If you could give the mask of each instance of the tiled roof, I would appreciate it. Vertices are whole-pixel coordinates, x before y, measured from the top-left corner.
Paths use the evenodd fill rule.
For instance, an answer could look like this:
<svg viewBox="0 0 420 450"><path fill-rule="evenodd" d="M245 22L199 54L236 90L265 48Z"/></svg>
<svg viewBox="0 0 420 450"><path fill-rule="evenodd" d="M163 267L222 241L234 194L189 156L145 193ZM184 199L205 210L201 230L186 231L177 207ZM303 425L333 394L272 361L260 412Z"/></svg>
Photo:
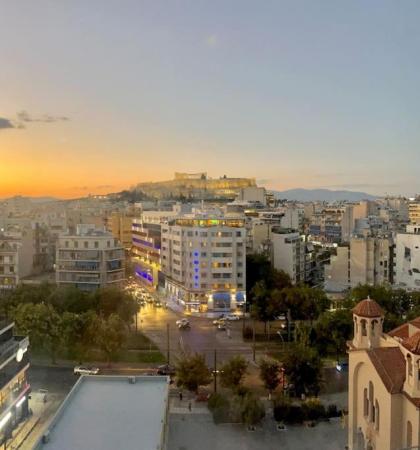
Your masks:
<svg viewBox="0 0 420 450"><path fill-rule="evenodd" d="M353 308L352 312L356 315L369 318L375 317L379 317L384 316L384 312L380 306L373 300L369 298L361 301Z"/></svg>
<svg viewBox="0 0 420 450"><path fill-rule="evenodd" d="M420 329L420 317L418 317L409 322L411 325L415 326L415 327Z"/></svg>
<svg viewBox="0 0 420 450"><path fill-rule="evenodd" d="M409 337L409 327L408 323L406 323L392 330L388 333L387 334L392 337L396 338L405 339Z"/></svg>
<svg viewBox="0 0 420 450"><path fill-rule="evenodd" d="M406 339L402 342L402 345L412 353L417 354L415 355L420 355L420 331L419 331L414 334Z"/></svg>
<svg viewBox="0 0 420 450"><path fill-rule="evenodd" d="M385 347L381 348L377 348L366 351L378 374L382 380L387 390L392 394L401 392L404 384L406 371L405 359L401 351L398 347Z"/></svg>

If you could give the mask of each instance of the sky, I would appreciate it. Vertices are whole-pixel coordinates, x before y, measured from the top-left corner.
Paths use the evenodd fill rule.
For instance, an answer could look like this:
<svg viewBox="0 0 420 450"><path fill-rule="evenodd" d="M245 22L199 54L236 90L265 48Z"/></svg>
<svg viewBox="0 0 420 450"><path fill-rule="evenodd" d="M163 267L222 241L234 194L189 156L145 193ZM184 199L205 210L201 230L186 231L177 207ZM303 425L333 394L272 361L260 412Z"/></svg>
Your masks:
<svg viewBox="0 0 420 450"><path fill-rule="evenodd" d="M211 176L255 177L260 185L279 190L301 187L358 190L380 195L389 194L412 195L420 191L420 1L358 0L343 2L335 0L177 0L19 0L0 0L0 198L14 194L68 198L95 193L115 192L140 182L172 179L174 171L191 172L206 171Z"/></svg>

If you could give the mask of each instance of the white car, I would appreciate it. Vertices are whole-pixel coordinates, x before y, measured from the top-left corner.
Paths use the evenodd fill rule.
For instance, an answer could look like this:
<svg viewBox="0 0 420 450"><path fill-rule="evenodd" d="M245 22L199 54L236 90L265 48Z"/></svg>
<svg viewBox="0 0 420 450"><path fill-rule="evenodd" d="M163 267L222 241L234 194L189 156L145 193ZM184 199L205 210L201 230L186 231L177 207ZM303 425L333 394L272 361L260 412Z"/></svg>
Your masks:
<svg viewBox="0 0 420 450"><path fill-rule="evenodd" d="M186 328L190 327L190 323L189 323L188 319L184 318L176 321L176 325L181 329L182 328Z"/></svg>
<svg viewBox="0 0 420 450"><path fill-rule="evenodd" d="M235 321L240 320L240 317L234 314L228 314L225 319L229 321Z"/></svg>
<svg viewBox="0 0 420 450"><path fill-rule="evenodd" d="M99 373L100 369L96 367L78 366L74 368L74 374L85 375L96 375Z"/></svg>

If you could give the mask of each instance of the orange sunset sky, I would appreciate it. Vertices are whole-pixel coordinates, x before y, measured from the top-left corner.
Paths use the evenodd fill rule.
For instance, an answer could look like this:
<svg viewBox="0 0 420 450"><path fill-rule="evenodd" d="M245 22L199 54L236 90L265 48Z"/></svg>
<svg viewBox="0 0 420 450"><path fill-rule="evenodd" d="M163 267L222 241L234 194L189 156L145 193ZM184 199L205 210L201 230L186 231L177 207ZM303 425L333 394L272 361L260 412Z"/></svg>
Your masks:
<svg viewBox="0 0 420 450"><path fill-rule="evenodd" d="M2 2L0 22L0 198L15 195L74 197L118 191L140 182L171 179L174 172L207 172L209 176L254 177L259 185L278 190L301 187L357 190L379 195L390 194L414 195L419 189L420 141L418 85L420 69L420 2L375 1L329 2L304 1L252 2L242 0L195 2L127 0L122 8L120 1L76 0L65 2L43 0L22 2Z"/></svg>

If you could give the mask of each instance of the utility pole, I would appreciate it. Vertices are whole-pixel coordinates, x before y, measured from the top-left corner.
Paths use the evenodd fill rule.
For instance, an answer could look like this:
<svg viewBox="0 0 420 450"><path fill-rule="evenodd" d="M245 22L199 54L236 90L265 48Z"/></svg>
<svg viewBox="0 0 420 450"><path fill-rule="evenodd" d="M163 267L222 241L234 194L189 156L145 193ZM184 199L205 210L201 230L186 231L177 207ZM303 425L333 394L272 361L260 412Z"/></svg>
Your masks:
<svg viewBox="0 0 420 450"><path fill-rule="evenodd" d="M217 393L217 349L214 349L214 393Z"/></svg>
<svg viewBox="0 0 420 450"><path fill-rule="evenodd" d="M255 337L255 319L253 319L253 339L252 337L253 341L253 361L255 364L256 358L256 354Z"/></svg>
<svg viewBox="0 0 420 450"><path fill-rule="evenodd" d="M168 366L170 362L170 338L169 323L167 323L167 362Z"/></svg>

